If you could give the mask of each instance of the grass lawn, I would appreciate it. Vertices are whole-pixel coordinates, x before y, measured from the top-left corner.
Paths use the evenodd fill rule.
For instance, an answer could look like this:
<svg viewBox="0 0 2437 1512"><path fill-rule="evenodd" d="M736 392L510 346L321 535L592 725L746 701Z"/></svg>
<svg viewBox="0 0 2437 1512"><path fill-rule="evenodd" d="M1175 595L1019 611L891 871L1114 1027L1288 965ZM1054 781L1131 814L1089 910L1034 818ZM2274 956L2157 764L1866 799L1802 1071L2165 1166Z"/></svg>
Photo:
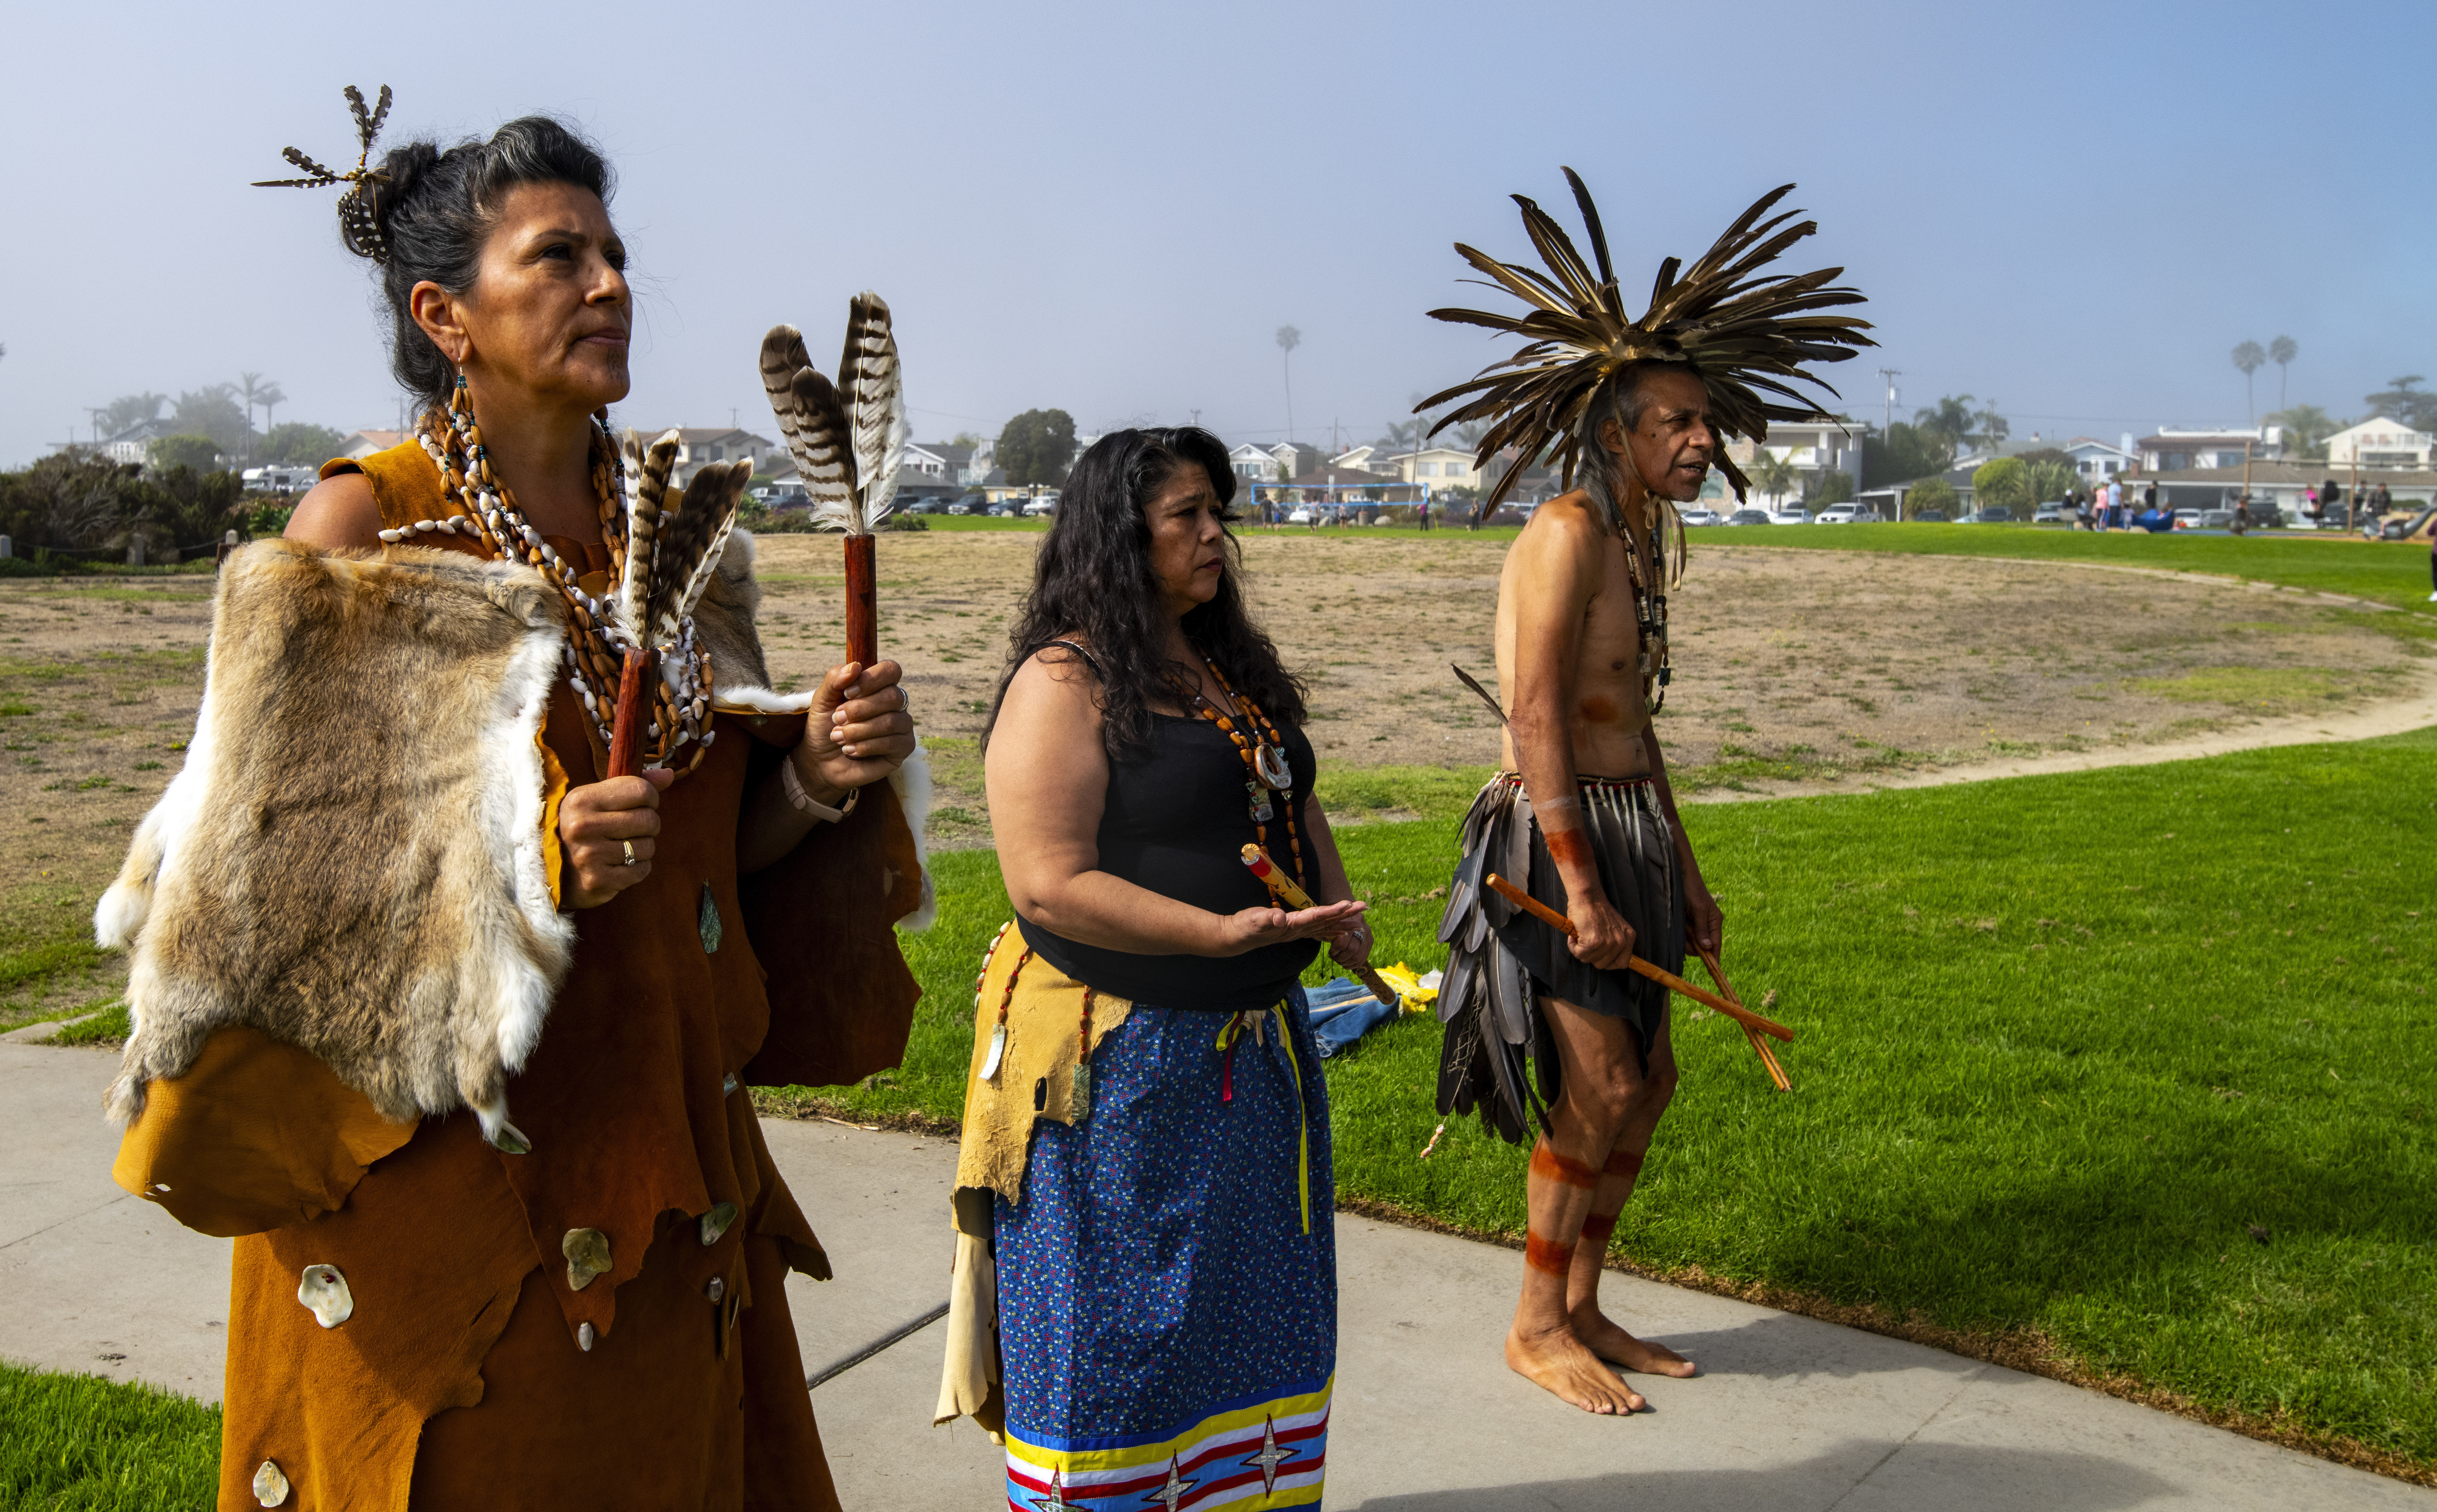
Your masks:
<svg viewBox="0 0 2437 1512"><path fill-rule="evenodd" d="M0 1508L8 1512L97 1512L101 1509L205 1509L216 1504L220 1434L220 1410L171 1393L87 1376L43 1373L0 1363Z"/></svg>
<svg viewBox="0 0 2437 1512"><path fill-rule="evenodd" d="M1810 527L1705 527L1688 534L1695 547L1706 544L2098 562L2216 574L2344 594L2405 608L2428 610L2430 587L2429 550L2412 543L2371 542L2339 533L2233 536L2078 532L2033 526L1885 523Z"/></svg>
<svg viewBox="0 0 2437 1512"><path fill-rule="evenodd" d="M1647 1270L1785 1289L1901 1320L2025 1342L2050 1359L2325 1439L2437 1468L2437 1169L2429 1121L2437 1092L2437 868L2434 730L2391 739L1952 787L1695 807L1686 819L1729 920L1728 965L1747 999L1770 991L1799 1040L1780 1054L1797 1090L1775 1096L1739 1033L1696 1008L1678 1019L1684 1082L1615 1247ZM1409 1017L1330 1064L1341 1192L1482 1231L1519 1232L1524 1152L1456 1124L1427 1164L1438 1029ZM903 1069L832 1097L849 1112L957 1116L979 952L1007 912L991 853L940 855L941 923L908 947L927 992ZM1434 898L1454 860L1452 826L1442 818L1349 828L1341 837L1358 889L1374 900L1382 960L1439 965Z"/></svg>

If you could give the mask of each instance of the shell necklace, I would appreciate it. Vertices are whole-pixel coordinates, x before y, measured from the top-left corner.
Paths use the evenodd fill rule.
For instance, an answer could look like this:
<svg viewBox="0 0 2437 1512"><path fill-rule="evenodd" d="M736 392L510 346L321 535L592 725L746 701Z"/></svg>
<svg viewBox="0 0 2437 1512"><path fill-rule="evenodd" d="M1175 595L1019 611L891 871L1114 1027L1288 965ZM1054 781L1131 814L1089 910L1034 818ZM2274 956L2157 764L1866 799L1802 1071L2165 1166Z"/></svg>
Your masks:
<svg viewBox="0 0 2437 1512"><path fill-rule="evenodd" d="M1179 691L1186 695L1197 717L1216 725L1234 746L1247 772L1246 789L1248 816L1254 823L1256 842L1267 849L1267 823L1277 815L1271 793L1291 797L1292 775L1285 746L1274 725L1252 699L1234 689L1214 662L1204 654L1203 665L1231 701L1246 726L1262 737L1256 744L1226 714L1211 704L1197 686L1188 685L1181 676L1172 678ZM1295 878L1300 884L1305 878L1305 867L1292 801L1284 804Z"/></svg>
<svg viewBox="0 0 2437 1512"><path fill-rule="evenodd" d="M419 534L444 534L471 538L495 559L530 564L556 588L567 605L563 659L570 687L584 709L602 751L608 747L623 654L632 640L614 621L610 600L590 596L579 583L579 569L564 560L525 519L507 486L496 478L473 415L465 378L460 375L447 410L426 413L415 436L439 471L458 512L378 534L386 544L411 543ZM659 686L655 688L642 747L645 767L670 765L679 747L691 742L696 747L677 771L681 777L697 765L716 736L709 722L713 673L707 649L699 643L689 614L671 643L658 647ZM590 430L591 476L614 585L626 571L631 477L603 421L595 417Z"/></svg>

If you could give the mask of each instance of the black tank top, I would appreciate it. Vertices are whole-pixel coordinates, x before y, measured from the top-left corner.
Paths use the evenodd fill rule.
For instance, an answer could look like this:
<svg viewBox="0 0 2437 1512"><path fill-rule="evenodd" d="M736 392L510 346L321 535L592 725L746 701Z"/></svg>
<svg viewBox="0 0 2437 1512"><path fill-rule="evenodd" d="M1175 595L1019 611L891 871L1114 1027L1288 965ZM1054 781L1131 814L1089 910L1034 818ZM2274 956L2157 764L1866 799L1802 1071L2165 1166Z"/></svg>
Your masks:
<svg viewBox="0 0 2437 1512"><path fill-rule="evenodd" d="M1240 847L1255 838L1245 784L1249 774L1230 739L1213 724L1198 718L1154 715L1151 748L1142 760L1112 765L1104 812L1097 833L1098 869L1148 890L1221 914L1270 903L1266 887L1241 863ZM1100 992L1149 1006L1226 1011L1264 1007L1279 999L1318 954L1318 941L1300 941L1267 946L1233 958L1137 954L1071 941L1019 917L1025 941L1059 970ZM1299 729L1283 727L1293 787L1272 798L1274 815L1267 826L1271 855L1290 874L1295 867L1284 819L1308 798L1316 773L1313 748ZM1317 896L1317 878L1306 845L1304 886Z"/></svg>

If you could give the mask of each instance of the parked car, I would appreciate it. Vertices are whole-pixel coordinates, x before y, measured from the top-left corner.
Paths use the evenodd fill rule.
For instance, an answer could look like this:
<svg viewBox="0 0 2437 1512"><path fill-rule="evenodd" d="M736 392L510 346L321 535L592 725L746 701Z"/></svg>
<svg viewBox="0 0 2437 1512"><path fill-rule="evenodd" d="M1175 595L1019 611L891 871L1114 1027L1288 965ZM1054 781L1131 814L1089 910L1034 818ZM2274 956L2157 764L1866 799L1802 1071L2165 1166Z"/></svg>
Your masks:
<svg viewBox="0 0 2437 1512"><path fill-rule="evenodd" d="M755 488L750 491L750 496L767 508L800 507L809 504L809 492L801 483L779 483Z"/></svg>
<svg viewBox="0 0 2437 1512"><path fill-rule="evenodd" d="M2176 508L2171 511L2172 528L2176 530L2196 529L2202 511L2196 507Z"/></svg>
<svg viewBox="0 0 2437 1512"><path fill-rule="evenodd" d="M1944 509L1930 507L1923 507L1916 512L1913 518L1915 522L1949 522L1949 517Z"/></svg>
<svg viewBox="0 0 2437 1512"><path fill-rule="evenodd" d="M2013 522L2013 517L2008 509L1990 507L1968 512L1961 517L1958 522L1978 524Z"/></svg>
<svg viewBox="0 0 2437 1512"><path fill-rule="evenodd" d="M1713 510L1698 506L1680 510L1680 516L1683 523L1687 528L1712 526L1723 523L1723 517Z"/></svg>
<svg viewBox="0 0 2437 1512"><path fill-rule="evenodd" d="M2212 531L2220 530L2231 530L2235 522L2235 512L2228 507L2200 510L2193 529Z"/></svg>
<svg viewBox="0 0 2437 1512"><path fill-rule="evenodd" d="M1047 492L1025 501L1021 512L1024 517L1030 518L1049 517L1055 514L1059 501L1058 492Z"/></svg>
<svg viewBox="0 0 2437 1512"><path fill-rule="evenodd" d="M965 495L950 502L947 507L945 513L958 516L985 514L988 506L987 495L976 492Z"/></svg>
<svg viewBox="0 0 2437 1512"><path fill-rule="evenodd" d="M1768 512L1771 524L1807 524L1812 522L1811 511L1800 506L1788 506Z"/></svg>
<svg viewBox="0 0 2437 1512"><path fill-rule="evenodd" d="M1735 510L1726 518L1723 523L1729 526L1757 525L1765 525L1773 522L1772 518L1768 512L1761 509L1747 507Z"/></svg>
<svg viewBox="0 0 2437 1512"><path fill-rule="evenodd" d="M1008 498L988 505L985 512L988 516L999 518L1009 518L1019 514L1022 502L1020 499Z"/></svg>
<svg viewBox="0 0 2437 1512"><path fill-rule="evenodd" d="M1817 514L1812 522L1819 524L1854 522L1861 516L1861 506L1851 502L1842 502L1828 505Z"/></svg>
<svg viewBox="0 0 2437 1512"><path fill-rule="evenodd" d="M2040 503L2035 509L2031 522L2035 524L2049 524L2069 523L2072 513L2069 504L2060 501Z"/></svg>

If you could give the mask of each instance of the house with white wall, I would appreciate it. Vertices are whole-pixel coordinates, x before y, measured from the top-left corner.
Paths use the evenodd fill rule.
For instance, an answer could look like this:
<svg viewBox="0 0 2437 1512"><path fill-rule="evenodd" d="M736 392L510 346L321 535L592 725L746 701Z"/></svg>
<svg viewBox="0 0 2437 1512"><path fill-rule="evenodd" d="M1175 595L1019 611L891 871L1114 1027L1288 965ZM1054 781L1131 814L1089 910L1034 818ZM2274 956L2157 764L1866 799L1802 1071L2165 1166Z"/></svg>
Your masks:
<svg viewBox="0 0 2437 1512"><path fill-rule="evenodd" d="M2404 468L2426 469L2431 466L2432 448L2437 448L2437 438L2388 417L2373 417L2328 437L2325 454L2329 465L2348 467L2357 464L2360 468Z"/></svg>

